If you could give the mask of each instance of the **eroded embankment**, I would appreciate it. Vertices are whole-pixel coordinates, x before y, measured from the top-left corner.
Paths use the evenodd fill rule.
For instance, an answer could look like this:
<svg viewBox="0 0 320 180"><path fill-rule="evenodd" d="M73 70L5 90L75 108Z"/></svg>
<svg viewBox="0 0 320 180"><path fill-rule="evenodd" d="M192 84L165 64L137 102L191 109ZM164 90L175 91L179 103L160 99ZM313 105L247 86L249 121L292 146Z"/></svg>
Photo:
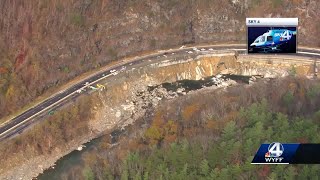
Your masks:
<svg viewBox="0 0 320 180"><path fill-rule="evenodd" d="M170 59L164 61L152 63L151 62L143 66L129 69L105 80L102 84L106 85L107 90L97 92L101 101L96 103L94 107L95 111L95 117L90 122L91 133L87 137L87 141L100 134L117 126L125 127L127 125L132 123L138 118L144 115L150 105L155 107L163 99L168 99L176 97L169 92L162 92L160 87L158 92L164 96L152 95L142 98L138 95L149 90L148 87L161 84L165 82L173 82L184 79L199 80L206 77L216 75L220 73L227 74L250 75L254 76L275 77L280 77L288 75L290 73L295 74L312 75L312 63L283 63L269 63L272 61L260 61L258 58L248 61L243 57L239 58L234 52L221 52L205 55L200 55L180 60ZM45 162L42 160L50 158L42 158L40 159L36 157L34 163L39 165L30 170L30 164L23 164L3 176L3 179L30 179L40 173L55 162ZM54 156L56 160L76 148L81 144L72 144L65 150L60 152L66 152ZM227 83L222 86L228 86L233 83ZM22 171L28 169L28 172L17 172ZM27 165L29 168L22 168Z"/></svg>
<svg viewBox="0 0 320 180"><path fill-rule="evenodd" d="M303 58L294 59L294 58L281 57L255 56L239 56L232 52L221 52L216 53L196 56L197 57L181 60L169 59L161 62L153 63L149 65L135 69L129 70L124 73L119 75L115 80L108 80L105 84L108 90L102 93L100 97L104 105L100 105L101 110L97 111L97 115L96 122L94 126L97 131L102 131L124 121L124 125L132 123L138 117L144 114L146 108L141 108L147 105L147 102L140 102L136 103L137 93L146 91L148 86L160 84L167 82L173 82L185 79L198 80L219 74L232 74L248 76L257 76L269 78L283 77L289 75L304 75L312 77L314 72L314 65L311 60ZM155 104L162 99L152 99Z"/></svg>

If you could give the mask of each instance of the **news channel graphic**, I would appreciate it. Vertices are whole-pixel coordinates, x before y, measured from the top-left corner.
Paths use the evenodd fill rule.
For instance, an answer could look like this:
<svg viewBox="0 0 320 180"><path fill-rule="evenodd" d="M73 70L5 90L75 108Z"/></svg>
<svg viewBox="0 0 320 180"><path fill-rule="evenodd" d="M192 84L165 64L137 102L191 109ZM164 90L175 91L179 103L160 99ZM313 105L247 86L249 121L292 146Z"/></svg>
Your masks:
<svg viewBox="0 0 320 180"><path fill-rule="evenodd" d="M297 34L298 18L246 18L247 32L247 49L248 54L259 53L270 53L274 54L285 53L296 53L297 49Z"/></svg>
<svg viewBox="0 0 320 180"><path fill-rule="evenodd" d="M320 144L299 144L291 143L283 144L278 142L274 142L270 144L261 144L261 145L254 157L251 163L252 164L320 164Z"/></svg>

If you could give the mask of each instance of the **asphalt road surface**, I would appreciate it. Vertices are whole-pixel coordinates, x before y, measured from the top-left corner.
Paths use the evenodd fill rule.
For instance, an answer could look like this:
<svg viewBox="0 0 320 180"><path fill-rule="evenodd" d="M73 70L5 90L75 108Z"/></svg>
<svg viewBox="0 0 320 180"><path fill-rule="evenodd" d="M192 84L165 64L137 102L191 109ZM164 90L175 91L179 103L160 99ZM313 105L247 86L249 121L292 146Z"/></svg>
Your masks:
<svg viewBox="0 0 320 180"><path fill-rule="evenodd" d="M134 60L127 63L116 66L111 69L110 68L91 76L84 80L66 89L47 99L34 107L27 110L21 114L10 120L0 127L0 140L5 139L17 134L27 127L33 123L35 118L39 116L44 116L54 108L61 106L72 99L76 98L81 95L75 91L82 90L86 88L90 85L95 85L99 81L113 75L115 69L118 72L125 69L121 69L125 67L128 69L132 66L136 66L147 60L151 61L155 61L160 60L159 58L165 59L168 58L173 58L191 56L196 56L196 55L209 53L210 51L217 50L234 50L241 54L246 54L246 45L244 44L242 45L218 45L196 46L197 50L195 50L195 47L183 47L176 49L172 49L164 51L159 51L156 53L149 55L134 58ZM297 54L291 54L289 55L309 57L317 59L320 59L320 50L304 48L299 48Z"/></svg>

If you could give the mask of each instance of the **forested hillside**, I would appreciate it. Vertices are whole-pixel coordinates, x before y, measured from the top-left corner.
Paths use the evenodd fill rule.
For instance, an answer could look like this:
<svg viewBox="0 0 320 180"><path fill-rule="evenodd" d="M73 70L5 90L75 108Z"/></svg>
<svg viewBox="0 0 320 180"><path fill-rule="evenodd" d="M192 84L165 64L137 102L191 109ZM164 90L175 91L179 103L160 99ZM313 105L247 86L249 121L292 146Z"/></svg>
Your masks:
<svg viewBox="0 0 320 180"><path fill-rule="evenodd" d="M202 127L202 132L196 134L192 137L181 137L182 139L159 147L153 146L143 150L134 151L127 155L127 156L117 168L120 172L114 171L114 167L110 164L105 172L109 179L114 179L114 175L123 179L211 179L220 179L222 180L231 179L311 179L320 176L320 165L299 165L295 166L273 165L250 165L254 155L261 143L282 142L306 142L320 143L320 138L319 129L320 111L314 114L314 119L303 118L295 117L289 120L287 115L280 113L273 113L268 110L266 100L261 103L255 104L239 112L235 119L227 123L223 129L219 132L219 138L215 139L209 128ZM92 179L95 175L90 173L90 169L84 169L84 175L85 179ZM169 128L167 132L173 134L176 132Z"/></svg>
<svg viewBox="0 0 320 180"><path fill-rule="evenodd" d="M147 0L102 0L98 1L92 0L34 0L30 1L20 0L1 0L0 5L0 119L14 112L28 104L36 98L74 78L80 74L104 65L125 56L132 55L145 51L176 46L184 44L240 42L246 41L244 17L250 16L259 17L299 17L299 43L310 46L319 46L319 39L315 38L320 33L319 4L317 0L272 0L268 1L256 0L227 0L223 1L217 0L168 0L164 1L158 0L153 1Z"/></svg>
<svg viewBox="0 0 320 180"><path fill-rule="evenodd" d="M52 155L58 152L63 153L70 143L79 141L82 138L90 133L90 129L89 122L93 115L93 105L99 101L96 96L85 96L81 97L71 105L67 105L65 109L50 113L45 121L43 121L33 126L31 130L26 132L22 135L16 137L11 140L0 142L0 175L11 168L18 166L36 157Z"/></svg>
<svg viewBox="0 0 320 180"><path fill-rule="evenodd" d="M284 79L262 80L252 85L241 85L230 87L225 90L204 90L161 103L159 107L130 127L120 136L119 141L112 145L109 136L104 137L96 147L82 155L83 164L78 164L55 177L61 179L312 179L320 174L320 165L296 165L288 166L266 165L250 165L252 160L261 143L280 142L320 143L320 82L303 78L295 78L289 77Z"/></svg>

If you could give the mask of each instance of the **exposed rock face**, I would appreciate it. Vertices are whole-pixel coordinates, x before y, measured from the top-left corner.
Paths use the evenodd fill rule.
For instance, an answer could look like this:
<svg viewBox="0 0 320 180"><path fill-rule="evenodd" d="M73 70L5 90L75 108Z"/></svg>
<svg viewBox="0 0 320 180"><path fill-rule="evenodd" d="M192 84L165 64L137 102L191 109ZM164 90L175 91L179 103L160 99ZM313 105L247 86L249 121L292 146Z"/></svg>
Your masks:
<svg viewBox="0 0 320 180"><path fill-rule="evenodd" d="M234 74L248 76L253 76L269 78L282 77L291 74L292 69L296 69L294 73L299 74L307 75L311 76L313 72L309 69L312 69L312 61L306 63L305 59L298 60L293 63L286 63L281 58L277 60L273 59L271 64L270 60L264 56L256 56L254 60L250 56L248 61L245 57L239 57L233 52L218 51L211 54L197 56L179 60L168 59L135 69L129 70L122 74L120 73L116 79L108 81L106 85L108 90L100 94L103 102L102 108L103 110L99 113L101 118L97 126L92 128L101 131L105 129L121 122L132 123L138 117L144 115L144 110L151 106L157 105L162 99L169 99L185 93L183 89L179 89L175 92L168 92L162 88L158 88L151 92L148 91L148 87L161 84L165 82L173 82L186 79L195 80L199 80L209 76L218 75L211 80L217 83L218 87L228 86L235 83L232 81L222 81L219 74ZM248 83L252 83L257 78L253 77Z"/></svg>
<svg viewBox="0 0 320 180"><path fill-rule="evenodd" d="M302 58L298 58L290 56L283 56L279 57L273 56L268 56L262 55L264 56L239 56L237 60L240 64L234 73L238 74L247 75L262 75L265 77L281 77L286 76L290 74L313 76L315 72L314 59ZM317 66L319 66L319 62Z"/></svg>
<svg viewBox="0 0 320 180"><path fill-rule="evenodd" d="M112 126L117 124L122 126L122 128L132 123L137 119L145 115L146 111L150 108L155 107L163 100L167 100L175 98L179 96L185 95L196 90L186 91L186 88L180 87L174 90L169 90L165 88L161 85L151 86L144 86L139 82L141 88L134 89L131 94L128 95L126 101L119 102L120 106L115 106L114 102L112 107L108 102L102 103L104 104L103 111L105 121L107 118L114 119L114 121L107 121L109 122L108 126ZM208 87L203 85L201 88L218 88L227 87L236 84L235 80L226 79L222 78L222 75L216 75L209 80L213 82L213 85ZM100 127L98 131L102 131L106 127L100 126L104 123L100 123L95 127L92 128ZM104 100L102 94L102 100ZM254 81L253 79L250 80Z"/></svg>

